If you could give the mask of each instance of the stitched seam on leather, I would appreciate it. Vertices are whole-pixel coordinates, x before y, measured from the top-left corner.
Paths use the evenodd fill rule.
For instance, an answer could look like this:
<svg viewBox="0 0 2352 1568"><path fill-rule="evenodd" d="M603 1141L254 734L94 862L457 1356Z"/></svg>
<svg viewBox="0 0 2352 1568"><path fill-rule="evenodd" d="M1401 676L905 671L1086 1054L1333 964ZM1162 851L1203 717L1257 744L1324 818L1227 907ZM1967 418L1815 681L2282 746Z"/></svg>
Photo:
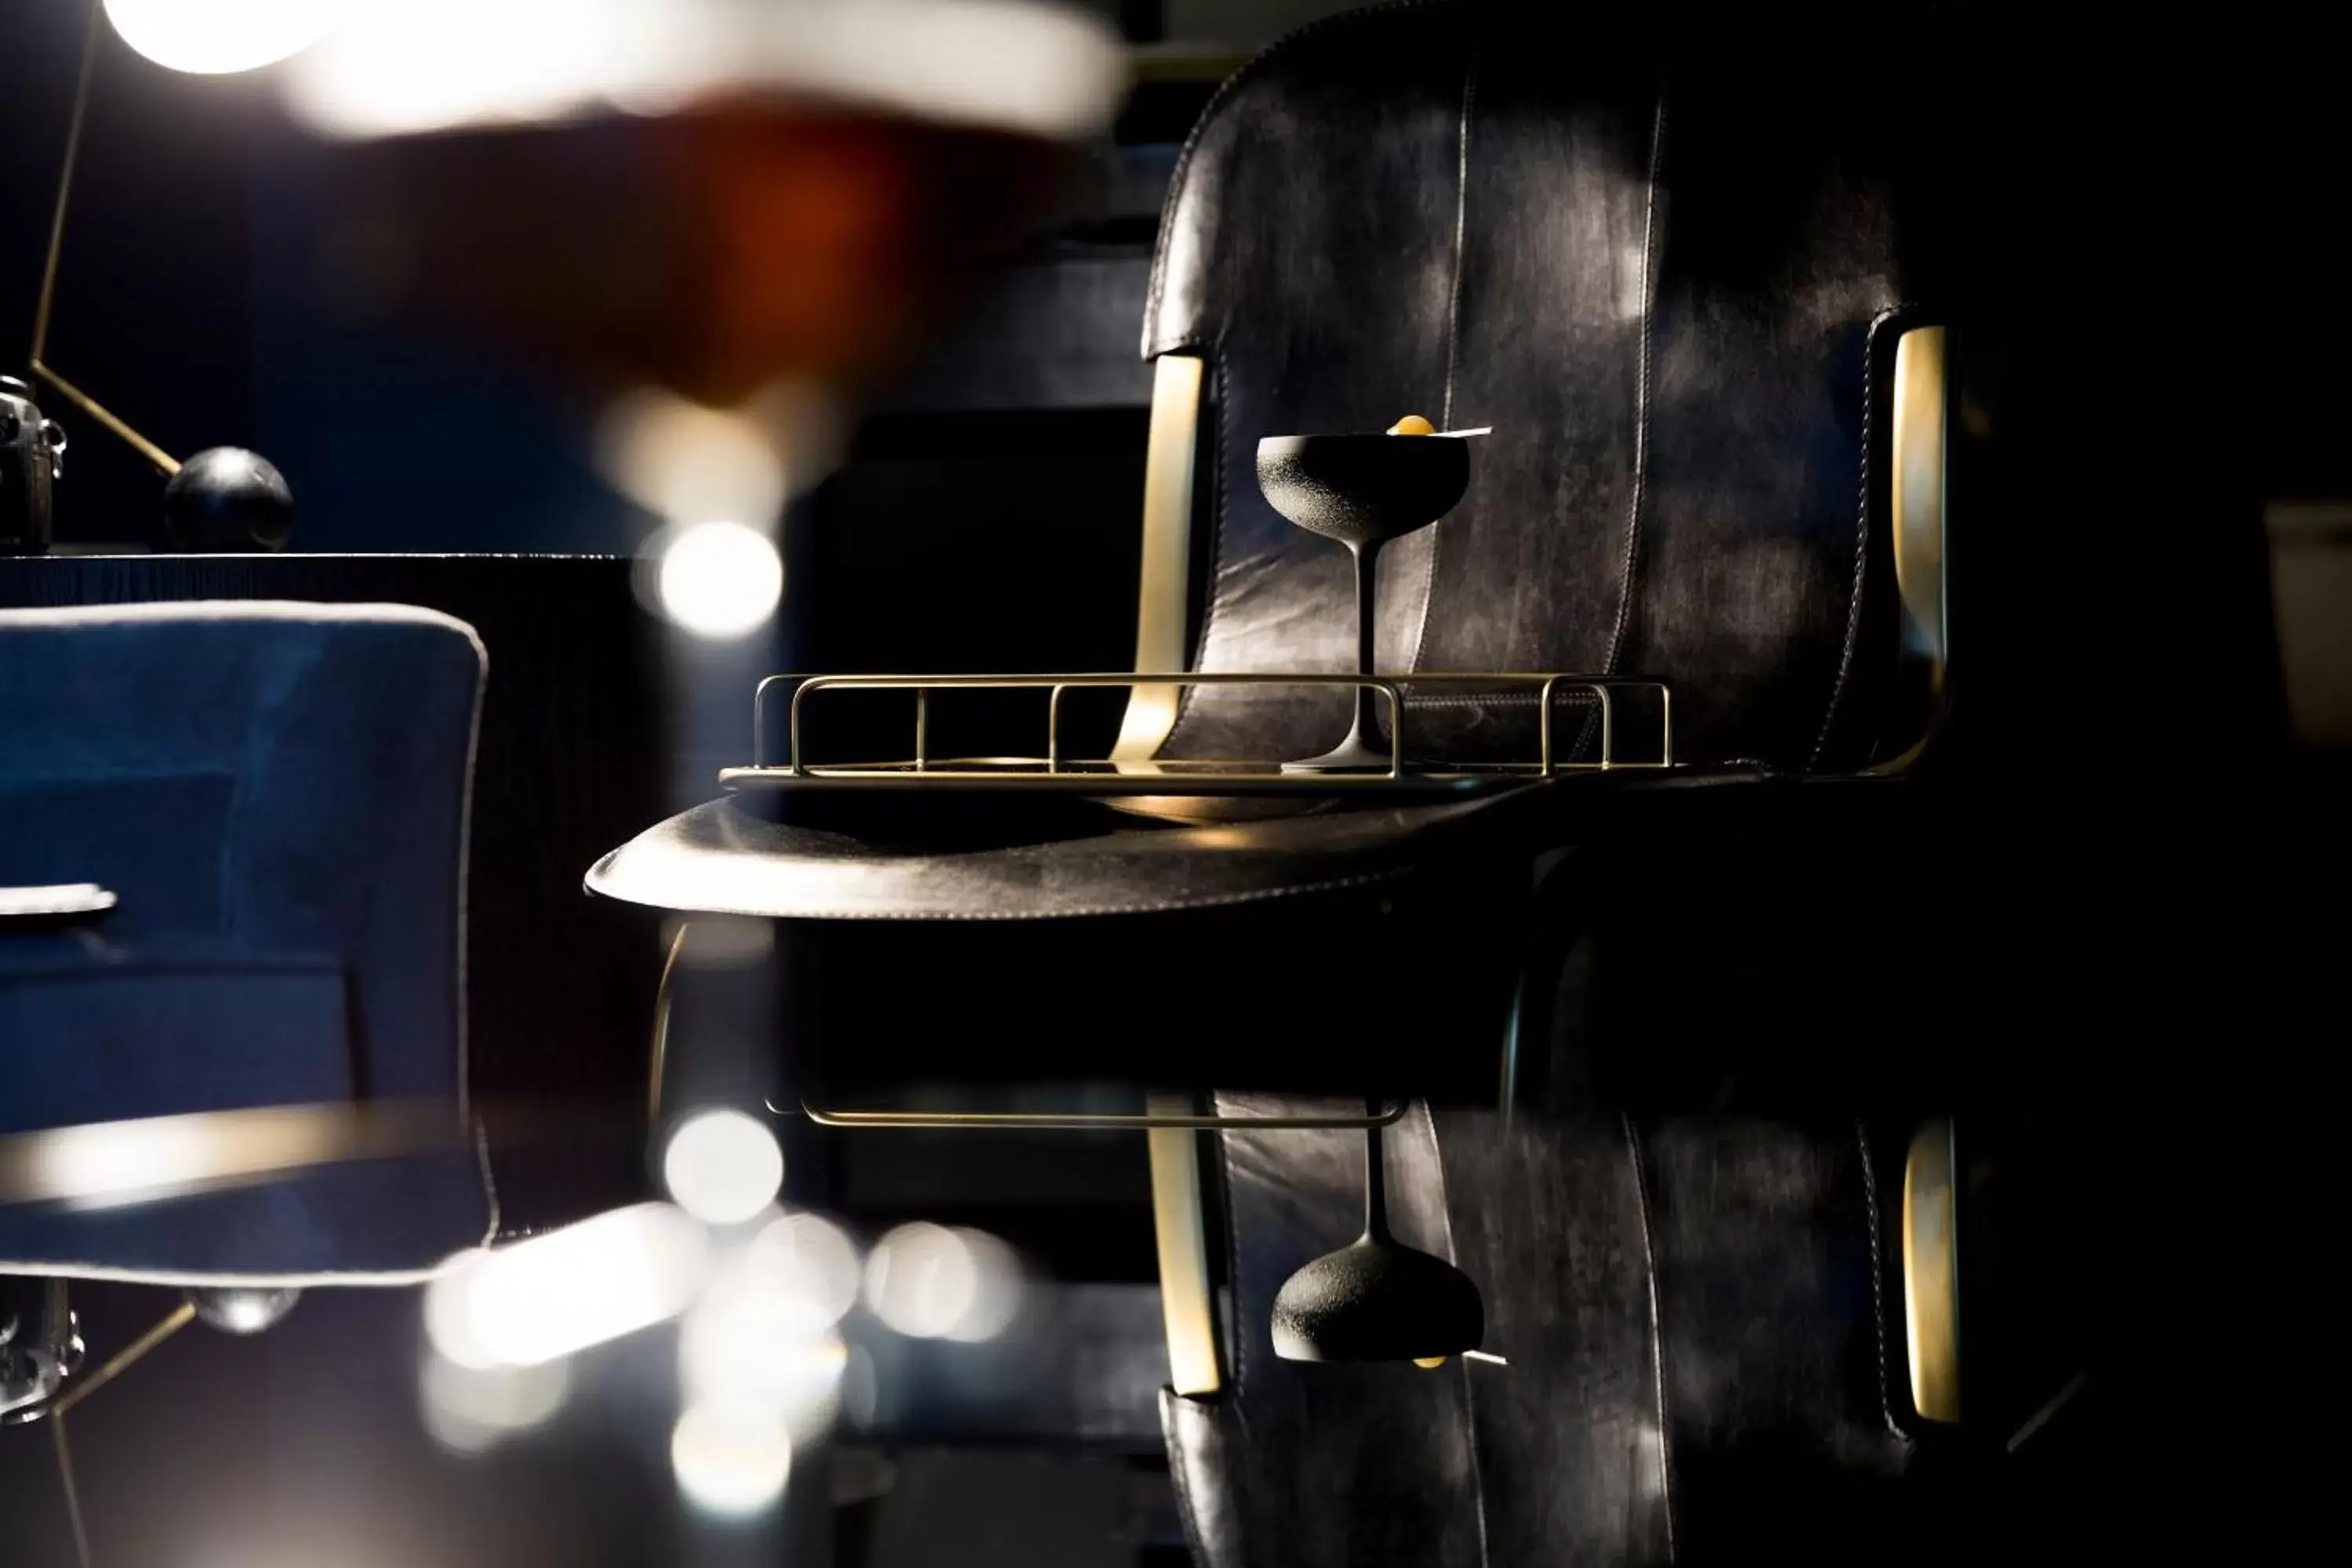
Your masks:
<svg viewBox="0 0 2352 1568"><path fill-rule="evenodd" d="M1454 242L1454 265L1449 294L1446 357L1441 425L1453 428L1454 395L1460 354L1462 288L1466 264L1466 211L1475 89L1483 40L1474 35L1467 47L1457 138L1457 197ZM1442 520L1432 527L1423 565L1420 608L1413 643L1406 665L1407 669L1420 669L1426 644L1439 550L1444 532Z"/></svg>
<svg viewBox="0 0 2352 1568"><path fill-rule="evenodd" d="M1457 1370L1462 1382L1466 1448L1468 1452L1482 1568L1490 1563L1487 1517L1475 1413L1475 1394L1465 1357L1455 1357ZM1420 1100L1421 1114L1429 1133L1438 1181L1439 1212L1444 1224L1448 1260L1460 1268L1460 1255L1454 1226L1442 1145L1428 1100Z"/></svg>
<svg viewBox="0 0 2352 1568"><path fill-rule="evenodd" d="M1308 22L1267 45L1220 85L1202 110L1179 151L1160 215L1160 232L1147 296L1145 360L1173 351L1195 340L1190 337L1154 352L1148 336L1157 331L1165 279L1167 250L1165 242L1183 192L1190 164L1205 135L1242 87L1254 79L1269 59L1306 37L1339 23L1357 22L1388 12L1420 8L1444 0L1387 0L1384 4L1328 15Z"/></svg>
<svg viewBox="0 0 2352 1568"><path fill-rule="evenodd" d="M1621 597L1602 668L1604 675L1617 673L1635 601L1641 522L1645 501L1652 395L1652 359L1655 309L1655 264L1657 195L1662 166L1666 115L1664 68L1662 62L1654 117L1645 200L1641 287L1642 314L1637 361L1636 416L1633 489L1627 517L1625 543L1621 561ZM1599 717L1598 711L1588 714L1567 754L1571 757L1581 755L1593 740Z"/></svg>
<svg viewBox="0 0 2352 1568"><path fill-rule="evenodd" d="M1866 1123L1857 1117L1855 1130L1861 1157L1871 1265L1871 1291L1875 1338L1878 1397L1881 1416L1889 1432L1907 1443L1908 1438L1893 1416L1889 1383L1888 1346L1884 1298L1884 1263L1881 1235L1882 1220L1878 1191Z"/></svg>
<svg viewBox="0 0 2352 1568"><path fill-rule="evenodd" d="M1519 692L1466 696L1405 697L1407 710L1424 709L1505 707L1532 707L1539 701L1538 694ZM1584 706L1597 703L1598 699L1588 690L1555 695L1554 706Z"/></svg>
<svg viewBox="0 0 2352 1568"><path fill-rule="evenodd" d="M1359 21L1386 13L1422 8L1444 0L1389 0L1384 4L1316 18L1273 42L1219 86L1188 134L1172 170L1169 192L1163 199L1160 234L1147 300L1146 334L1157 331L1167 264L1167 237L1171 229L1192 162L1208 130L1242 86L1275 55L1307 37L1339 23ZM1228 510L1226 381L1223 324L1207 346L1216 366L1217 437L1215 458L1217 494L1215 525L1207 563L1209 595L1192 666L1199 670L1210 642L1221 596L1218 580ZM1187 686L1179 694L1177 714L1155 755L1178 738L1200 689ZM1165 353L1202 346L1197 333L1189 333L1157 351ZM1147 337L1144 358L1155 357Z"/></svg>
<svg viewBox="0 0 2352 1568"><path fill-rule="evenodd" d="M1231 1143L1232 1132L1220 1129L1216 1133L1223 1188L1222 1197L1228 1265L1228 1297L1234 1310L1227 1316L1238 1320L1244 1307L1242 1276L1239 1260L1238 1232ZM1239 1321L1232 1322L1233 1388L1236 1413L1246 1419L1242 1402L1244 1394L1247 1366L1246 1332ZM1212 1103L1221 1116L1225 1112L1213 1093Z"/></svg>
<svg viewBox="0 0 2352 1568"><path fill-rule="evenodd" d="M1882 326L1913 307L1895 305L1874 314L1866 331L1863 386L1864 400L1854 554L1848 613L1840 660L1822 721L1806 766L1809 772L1820 766L1849 679L1856 650L1866 578L1869 515L1874 468L1876 342Z"/></svg>
<svg viewBox="0 0 2352 1568"><path fill-rule="evenodd" d="M1658 1275L1649 1191L1641 1141L1630 1115L1621 1112L1621 1124L1625 1139L1634 1183L1644 1251L1644 1268L1652 1323L1652 1349L1662 1506L1665 1531L1666 1560L1671 1564L1676 1560L1670 1436L1667 1414Z"/></svg>
<svg viewBox="0 0 2352 1568"><path fill-rule="evenodd" d="M914 915L852 910L797 910L788 916L774 916L772 912L741 909L710 909L698 912L776 918L845 921L1024 921L1174 911L1214 908L1367 886L1407 876L1411 868L1398 868L1324 881L1291 884L1269 889L1134 905L1094 905L1035 913L991 913L945 912Z"/></svg>
<svg viewBox="0 0 2352 1568"><path fill-rule="evenodd" d="M1642 319L1637 365L1637 404L1633 489L1626 526L1626 541L1621 565L1621 599L1602 673L1616 674L1630 625L1637 587L1635 578L1648 468L1656 287L1657 197L1666 123L1666 95L1662 79L1655 106L1645 203L1642 279Z"/></svg>
<svg viewBox="0 0 2352 1568"><path fill-rule="evenodd" d="M1466 241L1466 203L1473 118L1480 43L1474 37L1466 48L1462 101L1457 131L1457 195L1454 242L1454 265L1449 291L1447 355L1442 409L1442 428L1451 428L1460 344L1460 310Z"/></svg>

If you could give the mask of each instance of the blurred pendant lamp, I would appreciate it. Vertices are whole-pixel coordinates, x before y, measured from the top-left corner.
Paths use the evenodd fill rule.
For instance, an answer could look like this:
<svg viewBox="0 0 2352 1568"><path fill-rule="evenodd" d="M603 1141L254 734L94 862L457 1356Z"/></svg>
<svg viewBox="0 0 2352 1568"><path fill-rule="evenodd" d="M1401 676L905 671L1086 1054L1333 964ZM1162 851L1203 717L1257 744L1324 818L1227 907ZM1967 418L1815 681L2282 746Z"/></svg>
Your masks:
<svg viewBox="0 0 2352 1568"><path fill-rule="evenodd" d="M1356 1242L1303 1265L1281 1287L1272 1309L1272 1342L1277 1355L1292 1361L1328 1362L1413 1361L1425 1364L1477 1349L1484 1336L1483 1302L1471 1279L1449 1262L1396 1241L1387 1225L1381 1128L1377 1123L1365 1129L1365 1230ZM1378 1101L1367 1100L1368 1116L1379 1114Z"/></svg>
<svg viewBox="0 0 2352 1568"><path fill-rule="evenodd" d="M28 376L138 452L165 476L164 511L167 531L179 549L207 552L274 552L283 547L290 531L293 502L289 488L277 468L259 455L236 447L212 447L178 460L55 370L46 360L71 191L104 17L138 53L171 68L204 75L249 70L284 58L311 42L333 19L338 7L322 0L92 0L27 359ZM14 546L36 552L47 548L49 534L47 489L43 486L37 510Z"/></svg>

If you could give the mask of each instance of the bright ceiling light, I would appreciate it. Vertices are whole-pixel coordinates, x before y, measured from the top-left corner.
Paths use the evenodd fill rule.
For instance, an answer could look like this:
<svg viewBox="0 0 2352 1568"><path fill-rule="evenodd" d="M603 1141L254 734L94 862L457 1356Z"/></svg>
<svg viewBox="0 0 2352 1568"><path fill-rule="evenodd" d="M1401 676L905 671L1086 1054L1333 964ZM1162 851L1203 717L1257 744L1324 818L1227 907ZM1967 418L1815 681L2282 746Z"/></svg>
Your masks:
<svg viewBox="0 0 2352 1568"><path fill-rule="evenodd" d="M693 1216L714 1225L736 1225L758 1215L778 1194L783 1177L782 1154L772 1133L761 1121L735 1110L700 1111L681 1123L670 1137L663 1160L664 1182L673 1199Z"/></svg>
<svg viewBox="0 0 2352 1568"><path fill-rule="evenodd" d="M254 69L289 58L321 38L346 8L341 0L103 0L107 16L122 41L148 59L170 68L194 74L228 74Z"/></svg>
<svg viewBox="0 0 2352 1568"><path fill-rule="evenodd" d="M658 594L664 614L675 624L693 636L717 640L739 637L761 626L774 614L782 594L782 563L775 544L761 531L735 522L701 522L668 533L659 556Z"/></svg>
<svg viewBox="0 0 2352 1568"><path fill-rule="evenodd" d="M690 1503L709 1513L726 1518L743 1518L764 1511L782 1497L790 1476L792 1442L782 1415L753 1402L705 1400L688 1405L675 1426L671 1443L672 1469L680 1490Z"/></svg>

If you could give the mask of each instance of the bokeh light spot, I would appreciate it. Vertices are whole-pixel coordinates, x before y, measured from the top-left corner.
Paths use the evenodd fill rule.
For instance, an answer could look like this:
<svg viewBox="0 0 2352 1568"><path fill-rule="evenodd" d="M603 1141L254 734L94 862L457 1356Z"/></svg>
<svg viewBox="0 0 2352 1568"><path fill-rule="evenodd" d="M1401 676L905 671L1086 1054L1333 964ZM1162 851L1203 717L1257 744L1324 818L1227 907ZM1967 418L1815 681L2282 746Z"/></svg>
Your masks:
<svg viewBox="0 0 2352 1568"><path fill-rule="evenodd" d="M737 1110L701 1111L683 1121L670 1136L663 1159L664 1180L672 1198L688 1213L713 1225L737 1225L756 1216L776 1197L783 1179L783 1158L772 1132L761 1122Z"/></svg>
<svg viewBox="0 0 2352 1568"><path fill-rule="evenodd" d="M723 1518L741 1518L762 1512L782 1496L791 1473L792 1442L782 1415L753 1402L723 1399L697 1401L687 1407L673 1430L670 1451L674 1474L681 1493L698 1509Z"/></svg>
<svg viewBox="0 0 2352 1568"><path fill-rule="evenodd" d="M981 1342L1003 1332L1017 1314L1024 1288L1018 1260L1008 1245L983 1231L918 1222L895 1228L877 1243L867 1263L864 1283L865 1302L886 1325L908 1337Z"/></svg>
<svg viewBox="0 0 2352 1568"><path fill-rule="evenodd" d="M774 542L761 531L737 522L713 521L692 524L667 533L659 549L658 596L664 615L690 635L715 640L739 637L757 629L773 615L782 599L783 582L782 562Z"/></svg>

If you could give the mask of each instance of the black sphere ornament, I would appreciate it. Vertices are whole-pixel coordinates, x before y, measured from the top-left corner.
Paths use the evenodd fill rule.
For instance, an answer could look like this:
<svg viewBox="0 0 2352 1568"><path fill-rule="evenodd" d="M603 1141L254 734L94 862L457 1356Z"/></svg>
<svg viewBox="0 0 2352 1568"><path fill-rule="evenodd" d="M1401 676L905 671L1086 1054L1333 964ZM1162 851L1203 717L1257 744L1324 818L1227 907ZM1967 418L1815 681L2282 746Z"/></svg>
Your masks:
<svg viewBox="0 0 2352 1568"><path fill-rule="evenodd" d="M1447 1261L1396 1242L1387 1227L1381 1128L1373 1126L1366 1131L1366 1226L1359 1240L1299 1268L1281 1287L1272 1309L1272 1342L1277 1356L1293 1361L1336 1362L1431 1361L1478 1348L1484 1337L1483 1302L1475 1282Z"/></svg>
<svg viewBox="0 0 2352 1568"><path fill-rule="evenodd" d="M293 501L289 487L277 468L256 452L226 446L200 451L188 458L167 484L164 496L165 524L173 544L183 551L205 552L266 552L282 550L291 531Z"/></svg>

